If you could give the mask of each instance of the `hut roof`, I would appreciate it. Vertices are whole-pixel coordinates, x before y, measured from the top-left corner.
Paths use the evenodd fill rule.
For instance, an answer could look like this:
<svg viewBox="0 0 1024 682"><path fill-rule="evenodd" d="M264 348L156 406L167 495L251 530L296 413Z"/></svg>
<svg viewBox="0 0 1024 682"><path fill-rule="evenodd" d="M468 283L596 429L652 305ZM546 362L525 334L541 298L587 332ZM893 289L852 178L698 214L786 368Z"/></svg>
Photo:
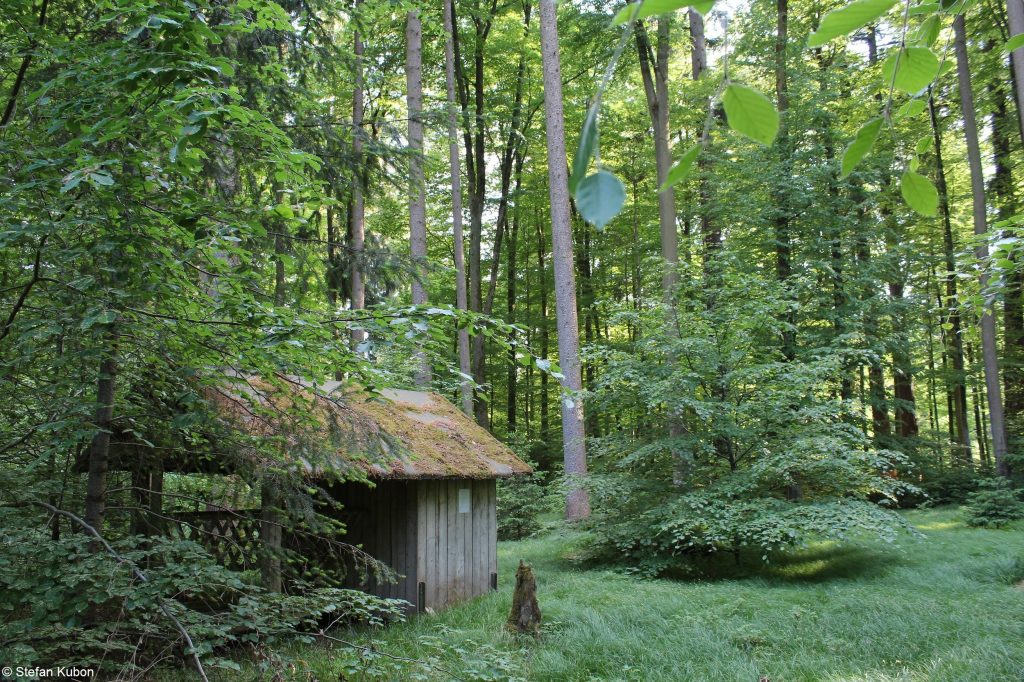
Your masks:
<svg viewBox="0 0 1024 682"><path fill-rule="evenodd" d="M332 457L312 463L303 457L299 448L285 454L293 457L312 475L325 474L327 470L344 471L358 466L371 478L397 479L455 478L488 479L529 473L533 470L507 446L437 393L384 388L375 394L337 382L328 382L314 388L304 384L293 384L296 399L300 395L315 402L312 412L318 422L312 429L328 438L328 429L339 431L341 444ZM249 379L242 383L246 397L218 393L213 401L222 417L252 435L284 435L284 425L265 410L254 412L246 406L259 393L258 402L283 407L294 398L266 388L263 383Z"/></svg>

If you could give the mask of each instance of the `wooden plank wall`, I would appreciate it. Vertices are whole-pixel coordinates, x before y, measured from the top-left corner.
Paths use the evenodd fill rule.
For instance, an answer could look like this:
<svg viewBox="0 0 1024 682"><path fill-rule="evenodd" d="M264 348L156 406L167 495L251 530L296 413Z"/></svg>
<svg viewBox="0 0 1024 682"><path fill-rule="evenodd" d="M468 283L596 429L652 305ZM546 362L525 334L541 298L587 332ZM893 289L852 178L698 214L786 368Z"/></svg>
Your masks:
<svg viewBox="0 0 1024 682"><path fill-rule="evenodd" d="M437 611L450 604L481 595L490 590L491 574L497 572L496 541L496 488L494 480L474 481L462 479L418 481L417 533L419 538L416 556L419 564L419 581L424 583L424 603L421 607ZM459 513L459 489L468 489L470 494L470 511Z"/></svg>
<svg viewBox="0 0 1024 682"><path fill-rule="evenodd" d="M345 585L384 597L405 599L415 606L417 602L418 530L418 489L420 484L416 481L380 481L374 489L360 483L346 483L330 491L360 523L349 526L345 542L361 545L364 550L405 577L392 584L371 579L365 584L360 582L358 575L351 575Z"/></svg>
<svg viewBox="0 0 1024 682"><path fill-rule="evenodd" d="M450 604L484 594L491 589L491 575L497 573L496 484L494 480L435 479L431 480L381 481L374 489L358 483L345 483L331 491L358 523L353 523L348 530L347 542L360 545L369 553L406 577L396 584L371 582L361 585L357 575L346 582L347 586L364 590L380 596L405 599L420 609L429 608L437 612ZM470 512L459 513L459 489L470 490ZM424 604L419 604L418 582L424 582Z"/></svg>

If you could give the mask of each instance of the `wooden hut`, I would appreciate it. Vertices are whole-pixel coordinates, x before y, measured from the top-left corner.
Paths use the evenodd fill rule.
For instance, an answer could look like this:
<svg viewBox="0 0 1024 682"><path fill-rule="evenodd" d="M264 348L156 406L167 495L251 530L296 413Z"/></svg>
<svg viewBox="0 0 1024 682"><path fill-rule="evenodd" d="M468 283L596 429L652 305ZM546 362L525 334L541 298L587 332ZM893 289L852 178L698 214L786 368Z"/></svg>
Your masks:
<svg viewBox="0 0 1024 682"><path fill-rule="evenodd" d="M356 481L338 485L330 493L343 503L349 519L348 541L358 545L403 576L396 584L370 584L368 590L381 596L405 599L419 610L439 610L450 604L484 594L497 586L496 479L530 472L530 468L507 447L439 394L387 389L381 392L383 400L349 401L349 405L366 419L360 422L374 425L368 434L394 455L392 459L368 465L373 488Z"/></svg>
<svg viewBox="0 0 1024 682"><path fill-rule="evenodd" d="M381 596L407 600L416 611L437 610L496 588L496 479L532 471L511 450L439 394L386 388L373 395L332 381L318 386L285 382L287 389L273 388L259 379L240 377L234 389L207 393L223 424L249 438L275 437L284 458L311 480L350 479L353 469L360 469L367 482L351 480L324 486L331 497L342 504L347 533L346 540L392 568L400 577L396 584L373 580L360 584L358 571L348 571L347 584ZM273 492L263 487L263 510L209 511L186 515L177 531L208 545L212 536L227 540L211 550L231 568L245 568L259 562L266 587L281 589L280 561L266 561L282 544L289 545L288 528L283 531L267 510L274 505ZM132 435L115 435L111 466L145 477L151 472L232 474L232 470L216 452L192 457L156 457L152 445ZM300 397L313 402L319 428L292 429L281 408ZM328 456L311 457L310 439L345 445L326 448ZM159 494L146 502L159 512ZM340 439L328 435L329 430L343 432Z"/></svg>

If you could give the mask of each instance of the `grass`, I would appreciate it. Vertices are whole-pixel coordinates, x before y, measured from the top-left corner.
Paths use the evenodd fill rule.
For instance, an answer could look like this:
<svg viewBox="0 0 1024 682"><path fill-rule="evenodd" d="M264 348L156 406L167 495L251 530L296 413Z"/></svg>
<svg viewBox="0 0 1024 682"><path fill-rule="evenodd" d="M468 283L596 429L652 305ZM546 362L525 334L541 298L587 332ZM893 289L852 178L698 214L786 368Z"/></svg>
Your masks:
<svg viewBox="0 0 1024 682"><path fill-rule="evenodd" d="M382 632L339 634L396 656L432 660L432 668L375 657L376 677L340 677L344 679L521 679L563 681L614 680L787 681L1024 680L1024 566L1024 524L996 531L966 528L953 509L908 512L908 518L926 537L906 538L894 545L814 546L767 565L714 566L715 578L688 582L642 579L609 570L588 570L569 560L577 536L558 533L535 539L499 544L500 583L498 592L435 615L425 615ZM517 640L502 630L510 606L514 568L520 558L533 564L538 578L538 596L544 616L543 636L538 642ZM350 648L314 646L294 652L318 680L336 680L355 656Z"/></svg>

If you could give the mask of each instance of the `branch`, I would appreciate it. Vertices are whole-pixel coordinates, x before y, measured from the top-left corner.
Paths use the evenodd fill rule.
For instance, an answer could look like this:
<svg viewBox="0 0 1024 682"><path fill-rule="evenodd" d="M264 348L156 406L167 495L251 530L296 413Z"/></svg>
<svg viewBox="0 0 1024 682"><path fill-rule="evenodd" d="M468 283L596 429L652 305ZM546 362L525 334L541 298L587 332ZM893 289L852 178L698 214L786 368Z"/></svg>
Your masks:
<svg viewBox="0 0 1024 682"><path fill-rule="evenodd" d="M141 582L148 583L149 581L145 574L132 562L117 552L109 543L95 528L73 513L63 510L44 502L33 500L31 503L45 508L55 514L65 516L91 534L118 563L126 564L130 567L132 572ZM174 625L185 641L191 651L196 669L201 679L205 682L209 681L189 633L175 616L171 612L164 599L157 597L162 612Z"/></svg>
<svg viewBox="0 0 1024 682"><path fill-rule="evenodd" d="M40 275L41 265L41 254L49 235L44 235L41 239L35 255L32 277L23 289L9 315L2 330L0 330L0 340L3 340L9 334L15 319L23 306L31 290L35 284L43 279Z"/></svg>

